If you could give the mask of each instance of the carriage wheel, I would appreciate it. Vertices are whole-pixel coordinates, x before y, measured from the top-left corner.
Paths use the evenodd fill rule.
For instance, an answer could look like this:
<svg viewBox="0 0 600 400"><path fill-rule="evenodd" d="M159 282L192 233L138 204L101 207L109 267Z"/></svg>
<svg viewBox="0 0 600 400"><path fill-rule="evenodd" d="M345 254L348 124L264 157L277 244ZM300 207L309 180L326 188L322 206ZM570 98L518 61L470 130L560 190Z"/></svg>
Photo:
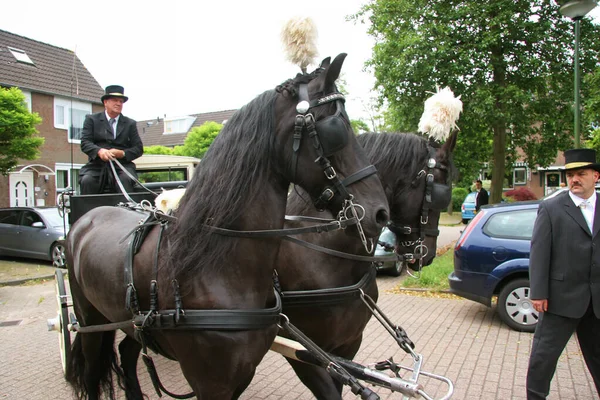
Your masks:
<svg viewBox="0 0 600 400"><path fill-rule="evenodd" d="M57 327L59 331L59 345L63 374L66 373L67 362L70 358L71 348L71 338L68 326L69 322L68 309L68 304L65 286L64 275L62 270L57 269L55 272L55 286L57 297L57 307L58 321L59 323Z"/></svg>

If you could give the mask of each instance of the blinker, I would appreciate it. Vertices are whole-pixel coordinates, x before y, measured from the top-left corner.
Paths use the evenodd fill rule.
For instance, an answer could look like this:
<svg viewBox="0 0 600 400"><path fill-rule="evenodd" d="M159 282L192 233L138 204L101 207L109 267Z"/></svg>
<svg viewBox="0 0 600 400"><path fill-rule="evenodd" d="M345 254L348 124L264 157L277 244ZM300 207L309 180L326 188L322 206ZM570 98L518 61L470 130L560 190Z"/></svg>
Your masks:
<svg viewBox="0 0 600 400"><path fill-rule="evenodd" d="M430 168L435 168L436 164L436 160L434 158L430 158L427 163L427 167Z"/></svg>

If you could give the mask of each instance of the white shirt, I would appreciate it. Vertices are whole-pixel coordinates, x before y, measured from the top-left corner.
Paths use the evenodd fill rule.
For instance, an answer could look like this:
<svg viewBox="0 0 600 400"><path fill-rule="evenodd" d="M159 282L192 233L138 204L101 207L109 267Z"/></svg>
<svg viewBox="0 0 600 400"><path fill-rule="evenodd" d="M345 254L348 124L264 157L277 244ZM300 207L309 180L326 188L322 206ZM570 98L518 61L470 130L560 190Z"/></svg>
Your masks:
<svg viewBox="0 0 600 400"><path fill-rule="evenodd" d="M597 195L595 190L591 196L586 200L579 197L575 195L569 190L569 195L576 206L580 208L583 215L587 223L590 232L593 232L593 225L595 210L596 201ZM586 203L585 207L582 207L582 203Z"/></svg>
<svg viewBox="0 0 600 400"><path fill-rule="evenodd" d="M114 117L115 123L114 121L113 132L114 138L116 138L117 127L120 114L115 118ZM111 118L105 110L105 114L106 116L108 121L110 126L110 120Z"/></svg>

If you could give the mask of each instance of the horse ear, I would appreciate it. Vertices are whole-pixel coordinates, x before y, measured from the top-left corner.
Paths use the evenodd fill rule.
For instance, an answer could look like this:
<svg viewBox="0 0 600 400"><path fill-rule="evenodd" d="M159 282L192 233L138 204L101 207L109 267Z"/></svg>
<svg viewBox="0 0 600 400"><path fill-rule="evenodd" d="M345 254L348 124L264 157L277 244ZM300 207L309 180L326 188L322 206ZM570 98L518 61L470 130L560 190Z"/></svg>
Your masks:
<svg viewBox="0 0 600 400"><path fill-rule="evenodd" d="M336 57L328 68L327 68L325 80L323 89L324 89L326 93L333 90L335 82L338 78L340 74L342 65L347 55L346 53L341 53Z"/></svg>
<svg viewBox="0 0 600 400"><path fill-rule="evenodd" d="M319 66L319 68L323 68L324 69L328 67L329 67L331 61L331 57L326 57L321 63Z"/></svg>
<svg viewBox="0 0 600 400"><path fill-rule="evenodd" d="M455 129L450 135L447 139L446 142L442 145L441 150L445 162L448 157L453 151L456 145L458 133L458 129Z"/></svg>

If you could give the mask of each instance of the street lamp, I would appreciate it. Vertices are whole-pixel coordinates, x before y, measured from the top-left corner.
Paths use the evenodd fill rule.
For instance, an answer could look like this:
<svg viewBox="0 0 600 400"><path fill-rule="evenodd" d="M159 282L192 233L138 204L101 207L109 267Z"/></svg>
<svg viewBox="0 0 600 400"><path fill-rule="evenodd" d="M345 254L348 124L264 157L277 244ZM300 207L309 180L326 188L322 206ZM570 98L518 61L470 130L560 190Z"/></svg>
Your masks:
<svg viewBox="0 0 600 400"><path fill-rule="evenodd" d="M580 112L581 114L580 103L579 50L580 20L598 5L595 0L571 0L562 5L559 10L562 15L570 18L575 21L575 39L574 62L574 98L575 102L574 117L574 130L575 148L580 148Z"/></svg>

